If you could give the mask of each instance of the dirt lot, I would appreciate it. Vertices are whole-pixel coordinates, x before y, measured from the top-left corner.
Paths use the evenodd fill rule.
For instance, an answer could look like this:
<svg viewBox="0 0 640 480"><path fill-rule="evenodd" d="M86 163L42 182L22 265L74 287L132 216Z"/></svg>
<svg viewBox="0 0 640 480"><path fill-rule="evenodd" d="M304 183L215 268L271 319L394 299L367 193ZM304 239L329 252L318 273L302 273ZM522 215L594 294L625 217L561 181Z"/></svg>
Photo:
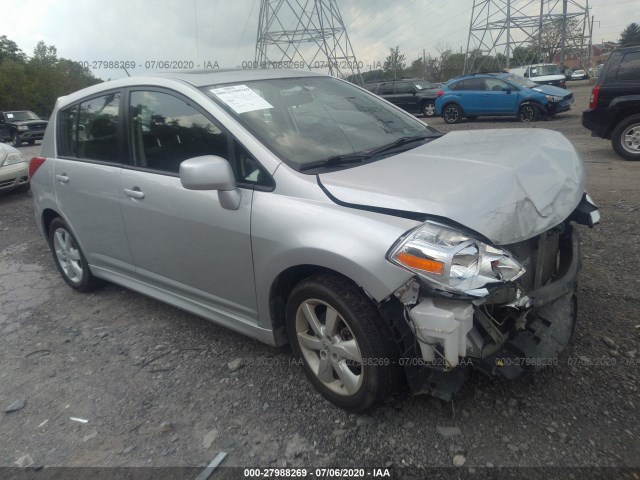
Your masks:
<svg viewBox="0 0 640 480"><path fill-rule="evenodd" d="M587 164L589 192L601 208L602 224L593 230L582 228L584 263L579 292L579 327L575 344L563 353L559 364L542 371L530 385L510 385L488 378L472 378L450 405L424 396L397 399L365 416L350 415L333 407L312 389L286 349L271 348L146 297L112 285L90 294L75 293L59 277L48 249L34 225L31 199L25 192L0 195L0 406L3 410L17 399L27 401L20 411L0 414L0 466L13 466L16 461L46 466L204 466L220 451L228 452L225 466L376 467L449 467L457 454L466 460L459 472L474 476L498 466L561 467L640 467L640 359L640 163L625 162L614 154L609 142L591 137L580 123L580 113L587 105L590 86L576 82L573 87L577 99L572 111L532 126L562 131L575 143ZM522 128L514 119L481 119L449 127L436 118L429 123L444 131L471 128ZM459 427L461 434L443 435L436 427ZM40 147L21 147L23 155L30 157L37 153ZM603 477L618 478L621 471L602 470ZM414 470L398 468L392 474L399 476Z"/></svg>

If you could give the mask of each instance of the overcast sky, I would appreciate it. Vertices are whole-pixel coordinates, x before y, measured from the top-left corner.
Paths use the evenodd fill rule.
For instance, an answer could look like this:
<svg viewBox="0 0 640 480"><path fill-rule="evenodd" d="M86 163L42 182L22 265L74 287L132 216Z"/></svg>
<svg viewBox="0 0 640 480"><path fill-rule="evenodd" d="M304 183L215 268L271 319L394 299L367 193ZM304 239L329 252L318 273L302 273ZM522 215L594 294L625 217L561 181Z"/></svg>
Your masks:
<svg viewBox="0 0 640 480"><path fill-rule="evenodd" d="M79 61L134 60L138 66L131 73L145 74L145 61L186 60L202 66L207 62L216 63L223 68L239 66L254 59L255 44L261 0L1 0L0 34L16 42L25 53L31 55L37 42L41 40L57 48L59 56ZM437 55L438 46L448 45L455 50L465 49L474 0L338 0L338 4L356 55L366 70L384 60L389 47L399 45L409 62L422 55L423 48L428 54ZM640 0L590 0L591 14L595 16L593 40L597 44L604 40L617 40L625 26L634 21L640 24L640 18L630 18L629 12L638 13L637 6ZM96 69L93 74L103 79L123 76L125 72ZM512 0L514 5L527 5L530 0ZM587 0L571 0L580 5L585 5ZM552 4L558 2L561 8L561 0L550 0Z"/></svg>

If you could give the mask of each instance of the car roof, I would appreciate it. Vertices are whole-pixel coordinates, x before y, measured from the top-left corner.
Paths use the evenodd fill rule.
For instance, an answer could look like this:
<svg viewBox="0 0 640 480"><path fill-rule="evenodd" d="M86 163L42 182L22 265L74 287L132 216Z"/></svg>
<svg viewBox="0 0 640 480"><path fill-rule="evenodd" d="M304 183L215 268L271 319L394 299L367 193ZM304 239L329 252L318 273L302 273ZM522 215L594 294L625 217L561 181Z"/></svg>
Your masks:
<svg viewBox="0 0 640 480"><path fill-rule="evenodd" d="M275 69L219 69L217 70L200 70L156 73L152 75L143 75L146 77L171 78L183 81L199 88L214 84L231 83L241 81L246 81L301 77L327 76L323 74L307 71L297 70Z"/></svg>
<svg viewBox="0 0 640 480"><path fill-rule="evenodd" d="M112 80L94 85L59 98L56 105L66 105L91 95L98 94L109 90L133 86L158 84L165 87L178 84L199 88L214 85L250 81L273 79L310 77L329 77L322 73L298 70L272 69L218 69L214 70L185 71L173 72L157 72L138 75Z"/></svg>

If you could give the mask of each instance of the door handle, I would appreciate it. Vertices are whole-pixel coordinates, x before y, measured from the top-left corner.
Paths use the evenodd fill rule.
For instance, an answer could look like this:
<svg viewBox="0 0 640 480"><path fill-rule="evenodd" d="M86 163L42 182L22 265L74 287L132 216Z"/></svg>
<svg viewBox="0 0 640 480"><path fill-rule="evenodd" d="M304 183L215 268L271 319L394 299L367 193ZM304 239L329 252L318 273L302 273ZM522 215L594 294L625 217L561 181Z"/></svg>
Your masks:
<svg viewBox="0 0 640 480"><path fill-rule="evenodd" d="M59 182L64 183L68 183L69 181L69 177L65 174L56 174L55 177Z"/></svg>
<svg viewBox="0 0 640 480"><path fill-rule="evenodd" d="M124 189L125 194L130 197L134 199L143 199L145 196L143 192L138 188L140 187L135 187L132 189Z"/></svg>

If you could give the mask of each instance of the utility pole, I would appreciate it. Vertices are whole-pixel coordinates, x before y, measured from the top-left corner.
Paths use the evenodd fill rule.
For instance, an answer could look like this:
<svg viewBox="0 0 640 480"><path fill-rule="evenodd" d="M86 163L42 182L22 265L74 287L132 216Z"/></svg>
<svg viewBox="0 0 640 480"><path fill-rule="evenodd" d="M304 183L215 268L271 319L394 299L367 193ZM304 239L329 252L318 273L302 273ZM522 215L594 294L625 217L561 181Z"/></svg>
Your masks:
<svg viewBox="0 0 640 480"><path fill-rule="evenodd" d="M506 26L507 24L506 33L507 37L506 54L506 68L508 71L510 67L511 45L511 1L509 0L507 3Z"/></svg>
<svg viewBox="0 0 640 480"><path fill-rule="evenodd" d="M426 69L426 54L425 49L423 49L422 60L423 71L422 72L422 77L423 81L425 79Z"/></svg>
<svg viewBox="0 0 640 480"><path fill-rule="evenodd" d="M567 26L567 16L568 0L563 0L562 28L561 38L560 55L560 68L564 74L565 68L565 50L566 46Z"/></svg>

